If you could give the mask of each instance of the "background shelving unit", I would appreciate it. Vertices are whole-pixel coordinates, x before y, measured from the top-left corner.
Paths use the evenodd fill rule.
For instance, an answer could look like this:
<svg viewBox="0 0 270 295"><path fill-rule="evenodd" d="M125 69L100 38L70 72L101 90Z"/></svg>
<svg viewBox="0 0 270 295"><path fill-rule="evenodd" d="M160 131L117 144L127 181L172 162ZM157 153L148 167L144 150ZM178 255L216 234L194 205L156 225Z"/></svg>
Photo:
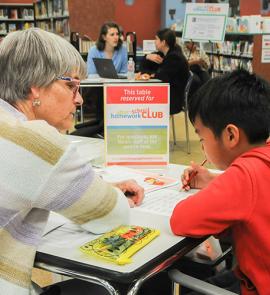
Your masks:
<svg viewBox="0 0 270 295"><path fill-rule="evenodd" d="M212 43L203 43L203 49L209 56L212 66L213 76L217 75L239 68L243 68L253 73L253 51L254 47L253 34L231 33L226 33L224 42Z"/></svg>
<svg viewBox="0 0 270 295"><path fill-rule="evenodd" d="M0 37L4 37L7 33L18 30L30 28L35 26L35 20L34 5L30 3L0 3Z"/></svg>
<svg viewBox="0 0 270 295"><path fill-rule="evenodd" d="M69 40L70 37L69 18L68 0L38 0L34 5L35 10L35 14L36 26L45 30L53 32L58 34L64 37Z"/></svg>
<svg viewBox="0 0 270 295"><path fill-rule="evenodd" d="M243 68L253 73L259 66L260 68L265 65L260 64L258 66L258 53L256 50L255 63L254 62L254 49L258 49L258 38L261 39L263 34L239 33L231 33L227 32L225 35L225 39L224 42L204 42L200 44L208 55L211 63L213 77L233 70L239 68ZM178 31L177 30L176 35L180 39L182 36L182 32Z"/></svg>

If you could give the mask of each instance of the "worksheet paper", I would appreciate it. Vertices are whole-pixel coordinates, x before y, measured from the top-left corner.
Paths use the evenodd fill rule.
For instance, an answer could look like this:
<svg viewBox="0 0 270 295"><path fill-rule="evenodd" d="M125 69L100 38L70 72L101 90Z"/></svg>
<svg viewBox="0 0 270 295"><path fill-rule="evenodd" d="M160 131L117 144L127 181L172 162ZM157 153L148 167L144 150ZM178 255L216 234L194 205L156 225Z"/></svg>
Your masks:
<svg viewBox="0 0 270 295"><path fill-rule="evenodd" d="M112 166L108 167L99 169L95 169L98 174L105 180L112 183L118 182L131 179L135 180L139 185L143 187L146 193L162 189L173 186L179 185L179 180L174 178L168 177L158 173L154 173L143 170L145 171L125 167L121 166Z"/></svg>

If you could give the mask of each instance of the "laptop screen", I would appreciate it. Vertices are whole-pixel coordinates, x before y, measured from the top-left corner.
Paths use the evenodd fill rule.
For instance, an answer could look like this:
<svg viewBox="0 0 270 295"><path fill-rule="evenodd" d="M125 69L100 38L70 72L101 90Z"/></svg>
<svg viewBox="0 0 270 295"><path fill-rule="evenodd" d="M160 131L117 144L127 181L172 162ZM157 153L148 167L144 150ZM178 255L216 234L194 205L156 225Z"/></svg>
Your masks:
<svg viewBox="0 0 270 295"><path fill-rule="evenodd" d="M112 59L102 58L93 58L93 61L95 65L97 72L101 78L107 78L118 79L118 75L114 65Z"/></svg>

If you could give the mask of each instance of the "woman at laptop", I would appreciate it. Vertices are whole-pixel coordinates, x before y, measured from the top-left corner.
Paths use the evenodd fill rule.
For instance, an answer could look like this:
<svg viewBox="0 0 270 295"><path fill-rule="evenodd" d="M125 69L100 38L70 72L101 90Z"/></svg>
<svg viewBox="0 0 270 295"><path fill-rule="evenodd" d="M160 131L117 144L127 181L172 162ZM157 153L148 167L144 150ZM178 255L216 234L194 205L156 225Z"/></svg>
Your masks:
<svg viewBox="0 0 270 295"><path fill-rule="evenodd" d="M117 73L127 73L127 67L128 55L127 50L123 43L121 36L121 32L119 27L116 23L112 22L107 22L102 25L98 39L95 46L91 47L88 53L87 64L87 68L88 76L90 75L97 74L97 70L93 60L93 58L101 58L112 59L115 69ZM103 88L91 88L84 96L85 101L86 105L90 105L94 103L96 111L96 117L97 121L102 123L104 114L103 99ZM88 135L91 136L91 131Z"/></svg>
<svg viewBox="0 0 270 295"><path fill-rule="evenodd" d="M93 58L103 58L112 59L114 65L117 73L127 73L127 63L128 57L127 50L125 46L123 46L123 42L121 38L120 39L121 34L119 26L113 22L108 22L103 24L100 30L100 34L95 46L94 46L89 50L87 62L88 75L97 73L96 68L93 61Z"/></svg>

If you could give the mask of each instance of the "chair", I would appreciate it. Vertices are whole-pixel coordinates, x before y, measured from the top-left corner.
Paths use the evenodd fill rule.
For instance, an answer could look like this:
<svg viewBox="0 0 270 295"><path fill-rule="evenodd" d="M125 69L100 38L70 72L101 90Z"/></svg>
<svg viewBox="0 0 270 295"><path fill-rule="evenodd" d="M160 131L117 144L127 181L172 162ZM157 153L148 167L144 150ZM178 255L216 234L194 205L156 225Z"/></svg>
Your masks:
<svg viewBox="0 0 270 295"><path fill-rule="evenodd" d="M202 294L211 295L231 295L235 294L235 293L223 289L186 274L176 269L172 269L168 271L169 278L173 281L173 295L180 295L179 290L179 285L198 292ZM190 258L186 255L184 258L205 267L209 267L213 269L228 258L232 253L232 246L230 246L220 255L216 259L212 260L207 260L195 257Z"/></svg>
<svg viewBox="0 0 270 295"><path fill-rule="evenodd" d="M179 291L178 284L179 284L190 289L194 291L199 292L202 294L211 295L237 295L236 293L226 290L208 283L198 279L185 274L176 269L168 270L168 274L173 283L173 293L171 294L175 295L179 294L178 289Z"/></svg>
<svg viewBox="0 0 270 295"><path fill-rule="evenodd" d="M190 90L191 85L193 80L193 74L190 70L189 73L189 77L185 88L184 95L184 104L183 108L185 119L185 129L186 139L187 149L187 153L190 154L190 140L189 136L188 117L188 98ZM176 137L175 128L174 115L171 115L172 122L173 138L173 142L175 146L176 144Z"/></svg>
<svg viewBox="0 0 270 295"><path fill-rule="evenodd" d="M96 120L92 121L88 121L83 123L77 124L74 126L76 130L70 133L71 135L87 137L104 138L103 133L104 135L104 122L103 120L97 121L99 120Z"/></svg>

